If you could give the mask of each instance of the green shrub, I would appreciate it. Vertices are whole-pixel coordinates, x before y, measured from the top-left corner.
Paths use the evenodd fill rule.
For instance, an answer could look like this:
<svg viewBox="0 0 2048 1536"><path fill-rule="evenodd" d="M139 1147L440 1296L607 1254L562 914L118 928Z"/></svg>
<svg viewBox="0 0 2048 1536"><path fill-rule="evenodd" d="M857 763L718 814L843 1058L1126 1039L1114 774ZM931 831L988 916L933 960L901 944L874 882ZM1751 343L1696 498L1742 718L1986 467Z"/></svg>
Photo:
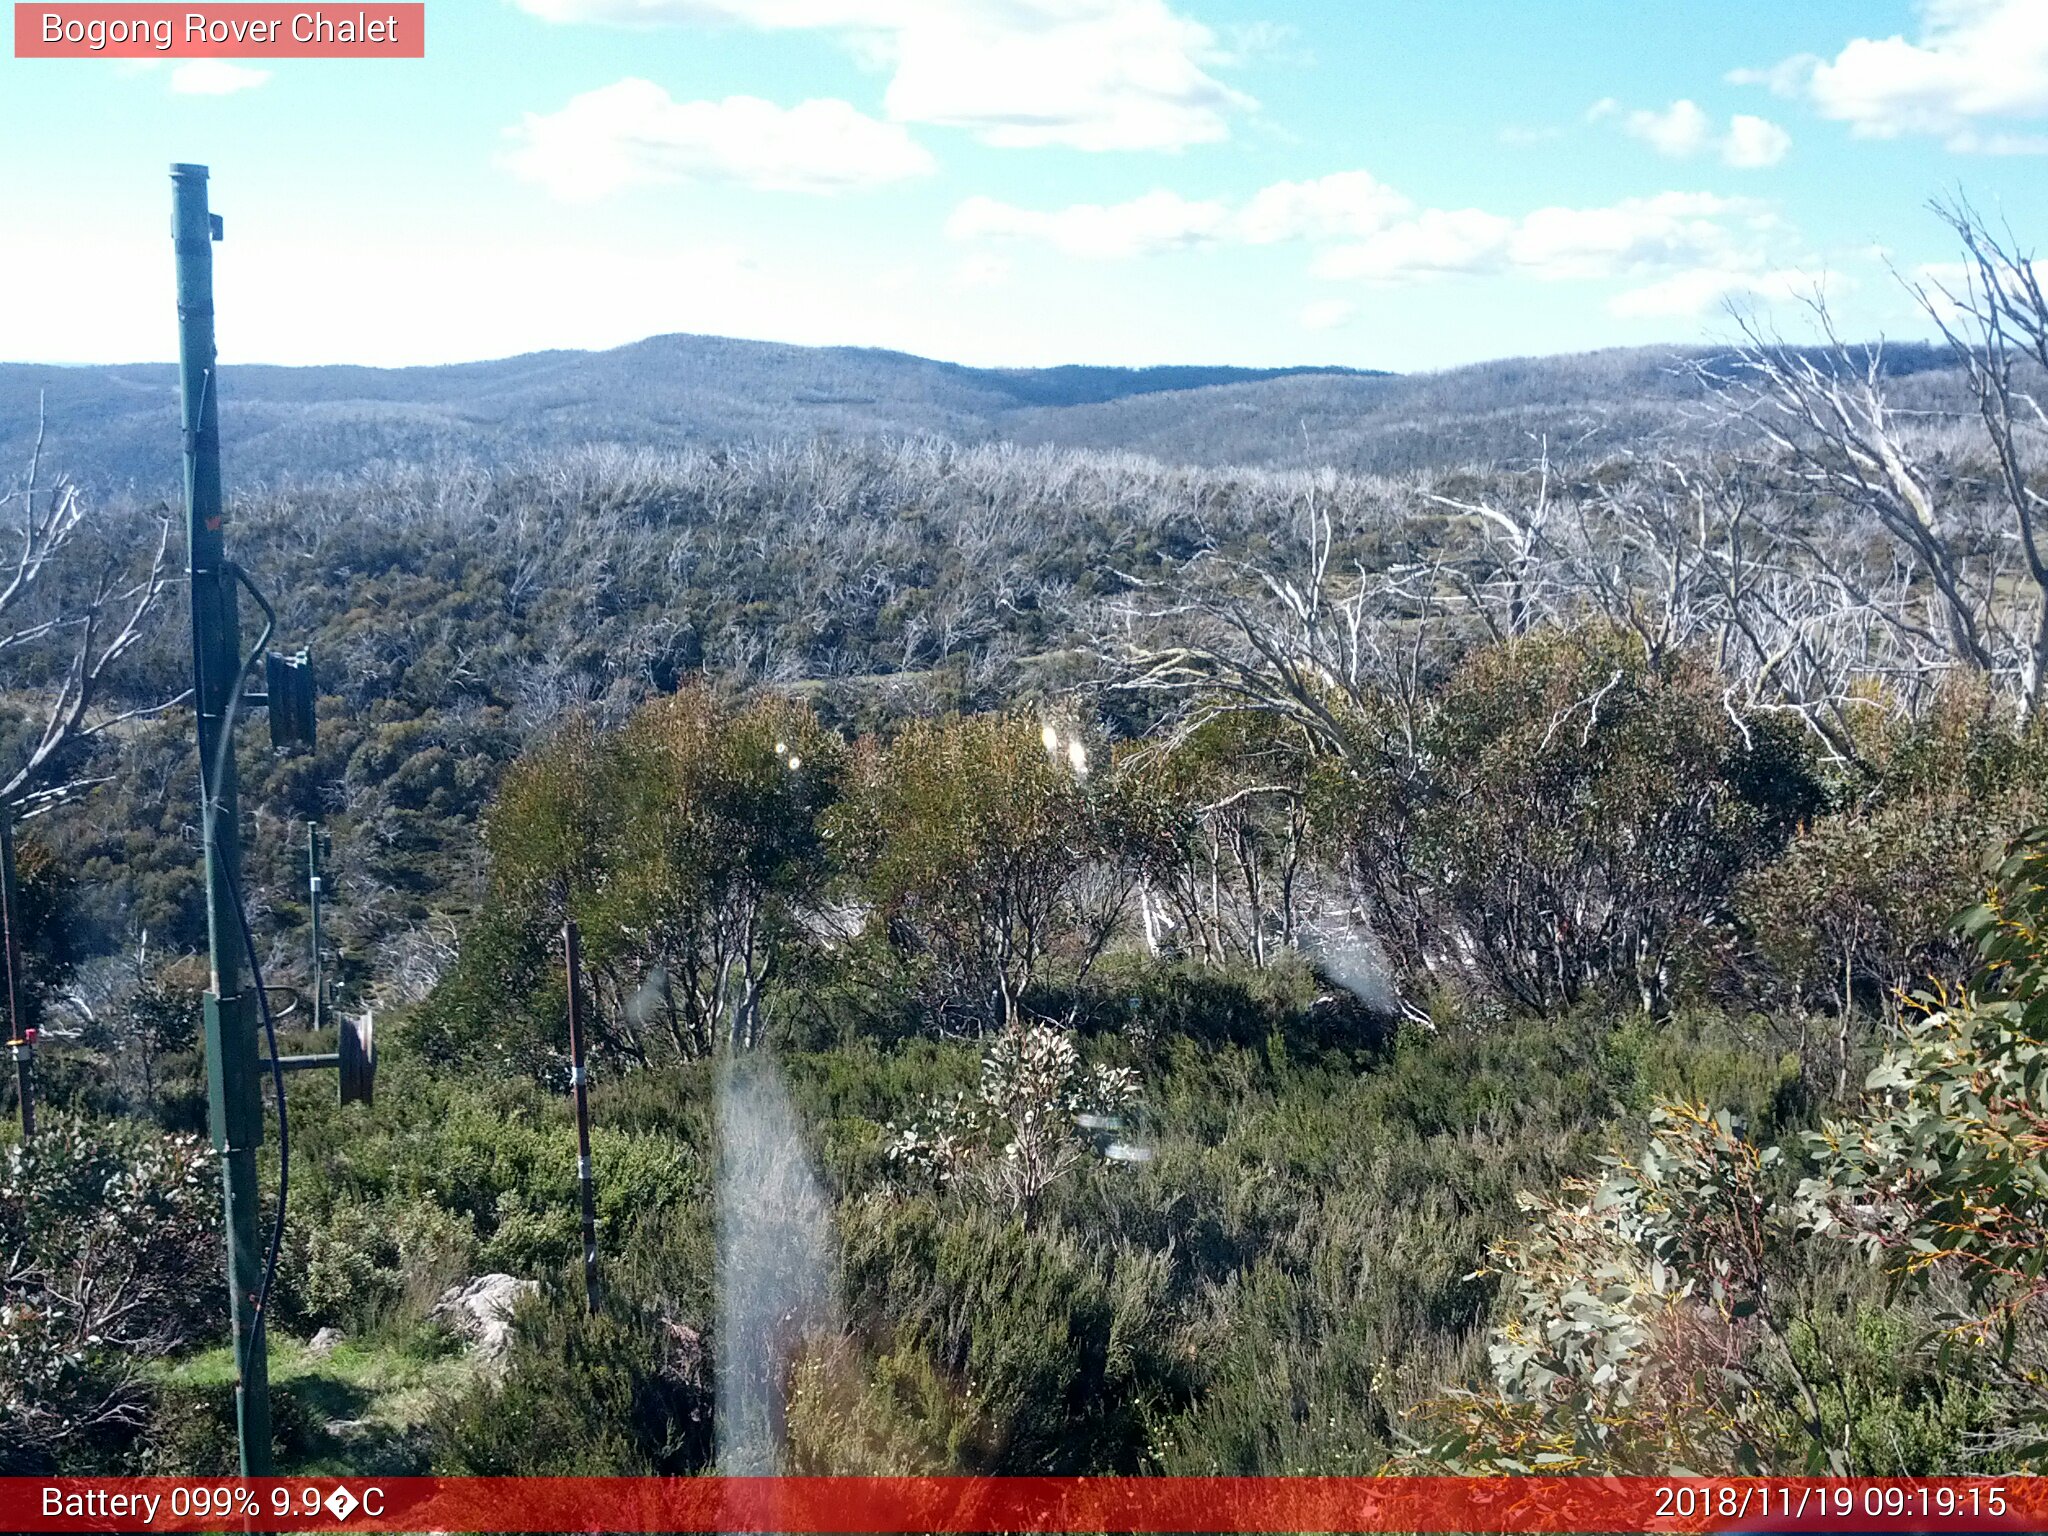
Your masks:
<svg viewBox="0 0 2048 1536"><path fill-rule="evenodd" d="M1145 1454L1147 1417L1159 1402L1185 1393L1181 1370L1167 1343L1168 1268L1161 1255L1112 1241L1090 1244L1071 1234L1035 1229L976 1205L941 1208L928 1202L871 1199L854 1212L844 1238L848 1306L858 1334L894 1354L914 1346L948 1388L943 1440L946 1464L965 1472L1007 1475L1065 1475L1137 1471Z"/></svg>
<svg viewBox="0 0 2048 1536"><path fill-rule="evenodd" d="M238 1473L238 1431L233 1380L164 1383L155 1389L141 1463L151 1476L232 1477ZM289 1386L273 1381L269 1398L272 1427L272 1456L275 1464L290 1464L312 1444L317 1428L311 1408Z"/></svg>
<svg viewBox="0 0 2048 1536"><path fill-rule="evenodd" d="M449 1285L473 1274L478 1243L469 1220L423 1200L377 1206L348 1200L293 1228L290 1265L281 1265L285 1317L307 1331L333 1325L352 1335L376 1331L401 1312L417 1321Z"/></svg>
<svg viewBox="0 0 2048 1536"><path fill-rule="evenodd" d="M917 963L930 1024L951 1031L1000 1027L1018 1019L1026 992L1050 974L1085 974L1114 934L1131 881L1119 858L1121 827L1111 798L1093 793L1084 775L1048 755L1040 722L1020 715L993 714L911 724L884 752L862 754L856 792L833 820L840 858L899 953Z"/></svg>
<svg viewBox="0 0 2048 1536"><path fill-rule="evenodd" d="M1970 967L1967 952L1952 931L1951 918L1976 898L1984 859L2021 828L2048 812L2048 724L2016 736L1982 693L1960 687L1947 690L1927 717L1872 727L1864 746L1872 776L1841 810L1804 824L1782 857L1747 877L1737 902L1748 938L1746 984L1753 999L1780 1014L1823 1009L1843 1019L1830 1063L1846 1088L1853 1013L1894 1015L1905 994L1932 979L1958 985Z"/></svg>
<svg viewBox="0 0 2048 1536"><path fill-rule="evenodd" d="M1694 982L1718 946L1734 884L1747 868L1765 861L1820 803L1822 789L1792 728L1772 718L1731 720L1719 675L1701 658L1678 652L1651 664L1634 635L1590 627L1534 634L1472 654L1428 703L1419 744L1363 783L1351 817L1351 865L1373 899L1376 930L1414 974L1461 975L1527 1010L1567 1007L1583 995L1614 988L1658 1012Z"/></svg>
<svg viewBox="0 0 2048 1536"><path fill-rule="evenodd" d="M583 1303L580 1280L526 1302L515 1315L515 1337L500 1381L483 1380L439 1407L432 1424L437 1470L475 1476L681 1475L706 1469L712 1454L712 1408L709 1378L698 1332L613 1290L599 1314L591 1315Z"/></svg>
<svg viewBox="0 0 2048 1536"><path fill-rule="evenodd" d="M33 1142L7 1147L0 1169L0 1251L9 1256L0 1283L0 1460L9 1470L36 1471L59 1459L70 1466L120 1445L144 1418L143 1364L220 1327L225 1305L218 1277L222 1256L217 1160L193 1138L159 1135L133 1122L91 1122L52 1113L41 1122Z"/></svg>

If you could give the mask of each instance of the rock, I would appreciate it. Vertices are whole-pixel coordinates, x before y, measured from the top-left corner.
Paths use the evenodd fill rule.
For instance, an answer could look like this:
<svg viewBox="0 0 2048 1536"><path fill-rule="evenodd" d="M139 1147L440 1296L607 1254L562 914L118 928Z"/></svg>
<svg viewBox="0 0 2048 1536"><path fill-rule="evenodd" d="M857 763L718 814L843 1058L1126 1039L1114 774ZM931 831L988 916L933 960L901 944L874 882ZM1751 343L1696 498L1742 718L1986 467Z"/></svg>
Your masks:
<svg viewBox="0 0 2048 1536"><path fill-rule="evenodd" d="M330 1326L323 1326L313 1336L307 1346L307 1355L316 1358L326 1358L332 1354L337 1345L344 1341L345 1336L341 1330Z"/></svg>
<svg viewBox="0 0 2048 1536"><path fill-rule="evenodd" d="M448 1288L428 1315L447 1322L458 1334L471 1342L475 1353L485 1364L500 1365L511 1343L511 1316L521 1300L538 1292L538 1283L494 1272Z"/></svg>
<svg viewBox="0 0 2048 1536"><path fill-rule="evenodd" d="M350 1442L367 1437L375 1428L371 1420L363 1419L337 1419L324 1422L321 1427L322 1434L337 1441Z"/></svg>

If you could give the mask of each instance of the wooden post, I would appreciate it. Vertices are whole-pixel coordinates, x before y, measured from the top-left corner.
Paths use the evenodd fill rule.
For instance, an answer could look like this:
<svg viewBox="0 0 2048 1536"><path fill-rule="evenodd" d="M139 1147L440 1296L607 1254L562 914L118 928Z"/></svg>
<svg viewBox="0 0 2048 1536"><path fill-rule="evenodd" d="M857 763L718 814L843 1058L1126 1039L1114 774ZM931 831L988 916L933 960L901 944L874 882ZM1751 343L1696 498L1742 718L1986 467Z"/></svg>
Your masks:
<svg viewBox="0 0 2048 1536"><path fill-rule="evenodd" d="M588 1078L580 980L580 935L576 923L571 919L564 924L564 936L570 1044L572 1060L571 1089L575 1109L578 1146L578 1170L584 1250L584 1272L588 1305L593 1316L599 1310L600 1298L596 1220L588 1095Z"/></svg>
<svg viewBox="0 0 2048 1536"><path fill-rule="evenodd" d="M0 804L0 967L4 967L4 985L10 1048L16 1068L22 1141L28 1142L34 1135L33 1057L34 1031L24 1028L19 927L11 806Z"/></svg>

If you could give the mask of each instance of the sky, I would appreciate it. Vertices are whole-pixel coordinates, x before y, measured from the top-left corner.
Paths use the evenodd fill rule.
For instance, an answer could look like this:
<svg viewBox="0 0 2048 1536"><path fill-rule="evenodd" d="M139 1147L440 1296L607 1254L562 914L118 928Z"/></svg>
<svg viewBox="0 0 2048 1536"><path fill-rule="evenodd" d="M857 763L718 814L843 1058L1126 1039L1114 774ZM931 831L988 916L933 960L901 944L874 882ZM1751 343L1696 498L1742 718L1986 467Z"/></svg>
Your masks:
<svg viewBox="0 0 2048 1536"><path fill-rule="evenodd" d="M895 349L976 365L1333 364L1415 371L1490 358L1725 337L1733 301L1798 335L1805 300L1822 291L1843 330L1860 336L1928 333L1907 283L1942 274L1954 244L1927 201L1962 194L2027 244L2048 240L2048 0L650 0L429 0L424 60L139 61L0 58L0 360L84 363L167 360L176 354L167 164L207 163L228 239L216 249L220 351L224 362L421 364L618 344L671 331Z"/></svg>

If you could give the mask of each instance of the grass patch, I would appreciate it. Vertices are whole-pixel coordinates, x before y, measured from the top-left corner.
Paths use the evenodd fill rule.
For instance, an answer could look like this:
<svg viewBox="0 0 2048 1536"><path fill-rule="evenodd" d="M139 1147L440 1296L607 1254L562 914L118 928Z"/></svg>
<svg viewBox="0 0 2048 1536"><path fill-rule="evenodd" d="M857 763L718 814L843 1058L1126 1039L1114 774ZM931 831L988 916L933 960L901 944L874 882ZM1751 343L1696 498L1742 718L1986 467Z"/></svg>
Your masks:
<svg viewBox="0 0 2048 1536"><path fill-rule="evenodd" d="M275 1453L279 1473L296 1475L419 1474L428 1470L423 1428L435 1402L468 1387L479 1368L452 1335L435 1326L399 1336L345 1340L323 1356L289 1336L273 1336L268 1344ZM151 1458L163 1472L208 1475L233 1469L235 1360L231 1348L223 1345L168 1362L153 1374L164 1408Z"/></svg>

